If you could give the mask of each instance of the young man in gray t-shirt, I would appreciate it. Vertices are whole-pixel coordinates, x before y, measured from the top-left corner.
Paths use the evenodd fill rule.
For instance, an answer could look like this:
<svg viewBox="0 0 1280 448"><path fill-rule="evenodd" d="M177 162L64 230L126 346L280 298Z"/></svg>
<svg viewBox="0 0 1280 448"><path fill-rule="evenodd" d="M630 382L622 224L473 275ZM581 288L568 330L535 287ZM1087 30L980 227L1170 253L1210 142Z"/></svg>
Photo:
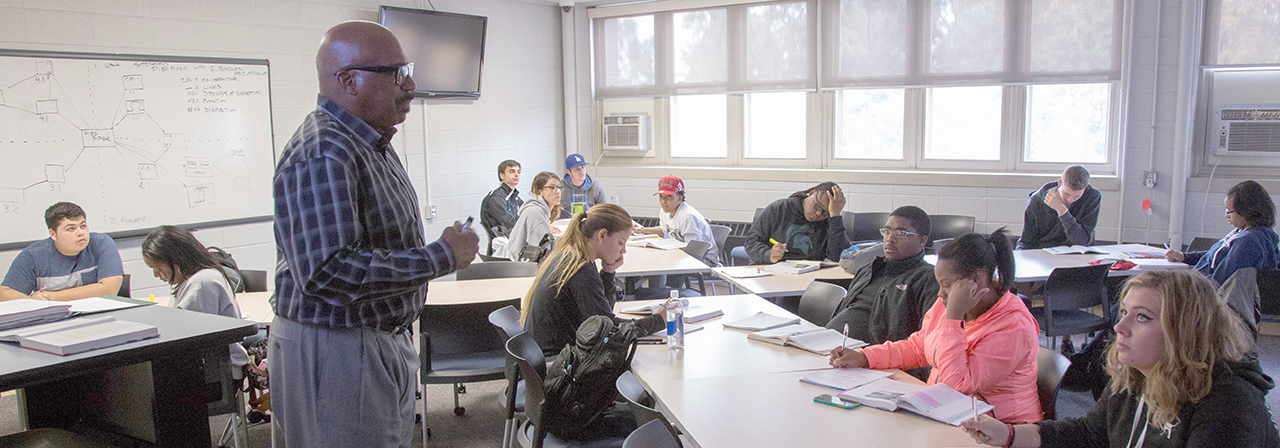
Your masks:
<svg viewBox="0 0 1280 448"><path fill-rule="evenodd" d="M89 233L85 211L77 205L67 202L60 202L46 209L45 218L51 238L33 243L22 251L14 260L0 285L0 301L28 298L43 300L65 301L118 294L124 273L118 248L112 239L103 233Z"/></svg>

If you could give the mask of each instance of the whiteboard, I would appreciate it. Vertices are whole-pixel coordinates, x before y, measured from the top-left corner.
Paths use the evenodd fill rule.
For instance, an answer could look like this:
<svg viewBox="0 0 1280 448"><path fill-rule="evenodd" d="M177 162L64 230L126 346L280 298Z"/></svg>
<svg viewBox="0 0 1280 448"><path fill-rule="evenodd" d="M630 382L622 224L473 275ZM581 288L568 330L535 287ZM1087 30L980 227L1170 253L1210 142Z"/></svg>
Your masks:
<svg viewBox="0 0 1280 448"><path fill-rule="evenodd" d="M268 61L0 50L0 248L13 248L49 236L42 213L59 200L73 202L86 209L90 230L120 236L138 235L164 223L192 227L239 222L269 220L272 213L271 185L274 165Z"/></svg>

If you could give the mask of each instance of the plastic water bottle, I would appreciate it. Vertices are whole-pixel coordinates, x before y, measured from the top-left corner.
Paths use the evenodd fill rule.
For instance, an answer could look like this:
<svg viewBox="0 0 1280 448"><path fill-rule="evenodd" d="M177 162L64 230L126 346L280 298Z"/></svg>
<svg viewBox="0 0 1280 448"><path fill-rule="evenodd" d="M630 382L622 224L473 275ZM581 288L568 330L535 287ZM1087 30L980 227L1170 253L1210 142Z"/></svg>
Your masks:
<svg viewBox="0 0 1280 448"><path fill-rule="evenodd" d="M673 290L670 295L671 299L666 317L667 331L667 345L670 350L683 350L684 342L683 300L679 298L679 291Z"/></svg>

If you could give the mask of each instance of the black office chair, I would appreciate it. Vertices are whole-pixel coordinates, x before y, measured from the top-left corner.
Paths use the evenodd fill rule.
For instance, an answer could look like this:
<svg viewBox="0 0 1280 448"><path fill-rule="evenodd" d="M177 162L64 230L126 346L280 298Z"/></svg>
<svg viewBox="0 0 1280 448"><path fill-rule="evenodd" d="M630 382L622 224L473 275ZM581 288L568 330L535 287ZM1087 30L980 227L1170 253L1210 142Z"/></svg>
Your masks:
<svg viewBox="0 0 1280 448"><path fill-rule="evenodd" d="M456 280L466 280L523 277L535 277L539 264L531 262L501 261L492 262L473 263L466 268L456 271Z"/></svg>
<svg viewBox="0 0 1280 448"><path fill-rule="evenodd" d="M245 292L263 292L267 291L267 272L264 270L240 270Z"/></svg>
<svg viewBox="0 0 1280 448"><path fill-rule="evenodd" d="M1040 347L1037 356L1038 371L1037 378L1037 386L1039 398L1046 420L1052 420L1056 418L1056 399L1062 379L1071 364L1069 359L1055 351L1044 347Z"/></svg>
<svg viewBox="0 0 1280 448"><path fill-rule="evenodd" d="M121 283L120 288L117 294L118 296L127 298L131 298L130 278L130 274L122 274L122 279Z"/></svg>
<svg viewBox="0 0 1280 448"><path fill-rule="evenodd" d="M526 448L565 447L580 445L580 443L571 443L545 431L541 424L542 408L547 398L543 386L546 369L545 358L541 349L528 332L515 335L506 342L506 350L508 355L515 359L522 377L526 379L526 394L525 409L528 420L517 430L517 438L522 446ZM608 439L591 442L591 446L608 446L621 447L625 439Z"/></svg>
<svg viewBox="0 0 1280 448"><path fill-rule="evenodd" d="M975 218L970 216L948 215L930 215L930 233L929 237L934 240L952 239L970 233L974 233L975 222Z"/></svg>
<svg viewBox="0 0 1280 448"><path fill-rule="evenodd" d="M525 398L524 385L520 378L519 369L514 358L508 355L505 367L505 375L508 381L508 385L503 397L503 403L506 413L503 436L503 448L512 447L514 442L514 432L517 428L516 416L524 414L524 402ZM514 306L507 306L492 312L489 316L489 321L495 328L501 340L508 341L515 335L524 333L524 329L519 320L521 312Z"/></svg>
<svg viewBox="0 0 1280 448"><path fill-rule="evenodd" d="M426 304L419 318L420 338L420 385L424 389L426 384L453 384L454 412L458 416L464 415L466 409L459 404L459 395L466 392L463 383L504 379L506 356L503 349L503 343L494 332L485 328L490 314L501 307L517 305L521 299L515 298L504 301L444 305ZM428 405L423 402L423 440L427 439L429 434L426 411Z"/></svg>
<svg viewBox="0 0 1280 448"><path fill-rule="evenodd" d="M1202 237L1196 237L1192 239L1187 248L1187 252L1198 251L1206 251L1210 249L1214 243L1216 243L1219 239Z"/></svg>
<svg viewBox="0 0 1280 448"><path fill-rule="evenodd" d="M843 212L842 217L845 223L847 233L851 242L881 241L884 238L879 234L879 229L885 226L891 213L871 212L873 213L857 213Z"/></svg>
<svg viewBox="0 0 1280 448"><path fill-rule="evenodd" d="M704 263L706 262L707 255L712 248L712 243L704 241L694 240L688 242L682 250L691 257ZM704 296L706 296L705 277L702 273L697 273L697 278L700 293ZM686 283L685 287L689 288L688 279L691 277L686 277Z"/></svg>
<svg viewBox="0 0 1280 448"><path fill-rule="evenodd" d="M654 401L650 394L641 385L632 372L626 371L614 382L620 395L624 397L633 412L638 427L643 427L654 421L659 421L660 426L665 427L672 439L676 440L674 447L680 447L675 429L660 411L655 408Z"/></svg>
<svg viewBox="0 0 1280 448"><path fill-rule="evenodd" d="M1106 285L1106 279L1112 263L1100 265L1064 268L1057 268L1052 271L1045 283L1042 295L1045 305L1029 309L1046 336L1050 338L1050 345L1056 347L1057 336L1089 333L1111 327L1112 321L1106 316L1100 316L1083 309L1100 306L1105 310L1109 309Z"/></svg>
<svg viewBox="0 0 1280 448"><path fill-rule="evenodd" d="M807 287L800 297L797 315L803 319L817 326L825 326L835 314L839 305L846 295L848 290L840 286L820 281L813 281Z"/></svg>
<svg viewBox="0 0 1280 448"><path fill-rule="evenodd" d="M710 226L718 253L717 257L720 264L725 265L730 264L728 258L730 250L726 250L725 246L729 235L733 230L728 226L716 224L711 224Z"/></svg>

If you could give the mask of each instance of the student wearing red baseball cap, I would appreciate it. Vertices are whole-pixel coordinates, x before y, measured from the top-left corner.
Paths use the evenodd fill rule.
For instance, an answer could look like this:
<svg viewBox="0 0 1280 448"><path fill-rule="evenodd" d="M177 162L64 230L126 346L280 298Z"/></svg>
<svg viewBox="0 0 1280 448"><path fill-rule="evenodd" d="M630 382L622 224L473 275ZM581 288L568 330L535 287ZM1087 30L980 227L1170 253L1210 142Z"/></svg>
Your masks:
<svg viewBox="0 0 1280 448"><path fill-rule="evenodd" d="M695 240L708 242L712 244L712 248L708 253L705 260L708 264L717 265L719 248L715 244L715 240L708 222L695 208L686 202L685 190L683 182L678 176L669 175L660 179L658 183L658 190L654 195L659 196L659 204L662 211L659 215L659 226L641 229L638 233L651 234L686 242Z"/></svg>

